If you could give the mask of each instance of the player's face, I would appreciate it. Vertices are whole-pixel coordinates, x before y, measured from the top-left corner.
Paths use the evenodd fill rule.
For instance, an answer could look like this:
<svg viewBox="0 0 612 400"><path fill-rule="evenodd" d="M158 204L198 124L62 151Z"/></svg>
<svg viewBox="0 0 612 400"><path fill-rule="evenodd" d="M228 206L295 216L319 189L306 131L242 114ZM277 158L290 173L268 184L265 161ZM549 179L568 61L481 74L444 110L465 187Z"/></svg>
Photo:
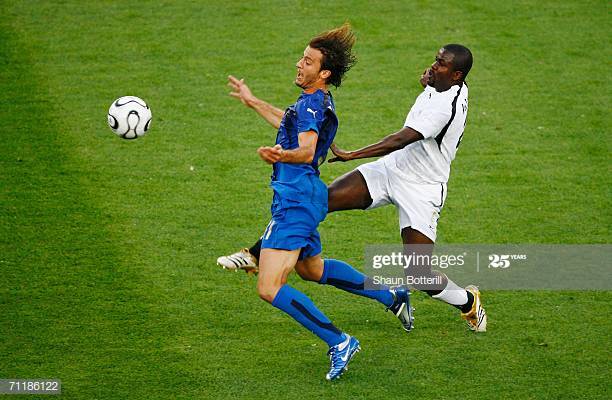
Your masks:
<svg viewBox="0 0 612 400"><path fill-rule="evenodd" d="M431 71L428 83L429 85L434 87L437 91L444 91L449 89L457 78L457 74L454 70L453 60L454 58L454 54L448 52L442 47L437 54L434 62L431 67Z"/></svg>
<svg viewBox="0 0 612 400"><path fill-rule="evenodd" d="M305 90L315 88L321 87L325 85L324 71L321 71L321 63L323 55L318 49L315 49L308 46L304 51L302 58L296 63L297 75L295 79L295 84Z"/></svg>

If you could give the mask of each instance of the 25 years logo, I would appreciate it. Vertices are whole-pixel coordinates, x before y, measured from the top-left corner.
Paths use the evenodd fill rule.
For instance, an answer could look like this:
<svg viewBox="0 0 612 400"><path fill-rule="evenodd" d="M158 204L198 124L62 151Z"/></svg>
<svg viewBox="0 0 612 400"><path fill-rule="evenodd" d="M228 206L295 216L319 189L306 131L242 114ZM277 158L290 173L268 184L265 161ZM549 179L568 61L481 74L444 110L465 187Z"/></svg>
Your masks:
<svg viewBox="0 0 612 400"><path fill-rule="evenodd" d="M504 269L509 267L510 266L509 255L499 255L493 254L489 255L489 257L490 262L488 266L490 268L502 268Z"/></svg>
<svg viewBox="0 0 612 400"><path fill-rule="evenodd" d="M527 260L527 255L523 254L501 255L493 254L489 254L489 263L488 268L498 268L505 269L510 267L510 260Z"/></svg>

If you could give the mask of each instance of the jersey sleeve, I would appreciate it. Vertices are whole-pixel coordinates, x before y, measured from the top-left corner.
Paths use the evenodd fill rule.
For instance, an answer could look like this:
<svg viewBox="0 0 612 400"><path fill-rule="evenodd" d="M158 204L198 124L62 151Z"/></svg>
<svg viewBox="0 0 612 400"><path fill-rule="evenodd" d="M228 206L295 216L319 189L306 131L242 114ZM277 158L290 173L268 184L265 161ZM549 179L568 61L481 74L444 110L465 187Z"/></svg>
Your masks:
<svg viewBox="0 0 612 400"><path fill-rule="evenodd" d="M298 103L296 108L297 118L297 130L298 134L302 132L310 131L314 131L319 134L325 115L325 110L321 101L313 101L308 99Z"/></svg>
<svg viewBox="0 0 612 400"><path fill-rule="evenodd" d="M411 111L408 115L403 126L412 128L422 134L425 139L433 137L439 134L448 122L451 116L451 105L444 102L437 102L437 104L433 103L415 112Z"/></svg>

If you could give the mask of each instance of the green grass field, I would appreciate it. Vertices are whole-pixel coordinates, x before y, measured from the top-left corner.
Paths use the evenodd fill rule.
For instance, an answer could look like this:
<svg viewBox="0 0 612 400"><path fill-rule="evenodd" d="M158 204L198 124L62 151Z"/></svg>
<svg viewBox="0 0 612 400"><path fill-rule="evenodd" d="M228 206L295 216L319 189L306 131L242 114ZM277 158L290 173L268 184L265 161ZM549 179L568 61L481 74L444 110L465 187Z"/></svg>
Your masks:
<svg viewBox="0 0 612 400"><path fill-rule="evenodd" d="M416 330L406 336L395 319L371 301L291 277L290 283L310 296L338 326L358 336L364 348L341 381L330 384L323 379L328 366L325 345L283 314L258 299L253 278L216 268L215 258L254 241L269 221L269 167L259 160L254 149L273 142L275 133L266 123L227 95L226 75L244 76L255 94L281 107L293 103L299 92L292 84L295 64L311 36L349 20L359 37L355 50L359 61L335 96L341 126L336 142L347 149L363 146L399 129L419 90L417 79L442 44L459 41L472 49L476 61L470 76L470 117L453 169L447 202L439 227L440 243L610 243L611 210L610 125L610 5L603 1L376 2L258 1L99 2L3 1L0 7L0 378L61 378L62 398L79 399L265 399L434 398L439 399L610 398L611 292L484 292L490 331L480 336L467 332L456 311L419 293L413 296L417 312ZM320 226L325 254L361 266L365 244L399 242L395 209L387 208L365 213L358 211L333 214ZM107 128L105 113L113 99L126 95L142 96L153 109L152 131L142 139L124 142ZM321 175L327 183L358 164L326 164Z"/></svg>

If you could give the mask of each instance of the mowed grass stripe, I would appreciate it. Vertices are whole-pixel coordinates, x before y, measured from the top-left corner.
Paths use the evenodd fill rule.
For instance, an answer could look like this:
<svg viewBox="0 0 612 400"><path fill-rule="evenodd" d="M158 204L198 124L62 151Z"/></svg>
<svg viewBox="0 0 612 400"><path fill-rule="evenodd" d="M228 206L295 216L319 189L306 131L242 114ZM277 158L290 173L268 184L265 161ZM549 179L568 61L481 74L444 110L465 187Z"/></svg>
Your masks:
<svg viewBox="0 0 612 400"><path fill-rule="evenodd" d="M3 26L0 32L0 55L3 78L0 82L0 126L3 132L0 144L1 181L0 212L0 292L1 296L0 331L3 349L0 353L0 374L4 378L58 378L63 380L63 395L67 398L144 398L148 390L140 391L131 384L136 381L146 384L162 384L168 391L181 382L180 375L172 373L172 364L181 361L182 348L174 343L174 324L166 322L158 304L167 295L154 292L142 272L133 267L134 248L118 238L135 235L123 221L117 222L96 203L96 184L104 179L71 152L71 144L58 124L53 90L45 84L44 72L35 61L37 54L29 49L28 40Z"/></svg>

